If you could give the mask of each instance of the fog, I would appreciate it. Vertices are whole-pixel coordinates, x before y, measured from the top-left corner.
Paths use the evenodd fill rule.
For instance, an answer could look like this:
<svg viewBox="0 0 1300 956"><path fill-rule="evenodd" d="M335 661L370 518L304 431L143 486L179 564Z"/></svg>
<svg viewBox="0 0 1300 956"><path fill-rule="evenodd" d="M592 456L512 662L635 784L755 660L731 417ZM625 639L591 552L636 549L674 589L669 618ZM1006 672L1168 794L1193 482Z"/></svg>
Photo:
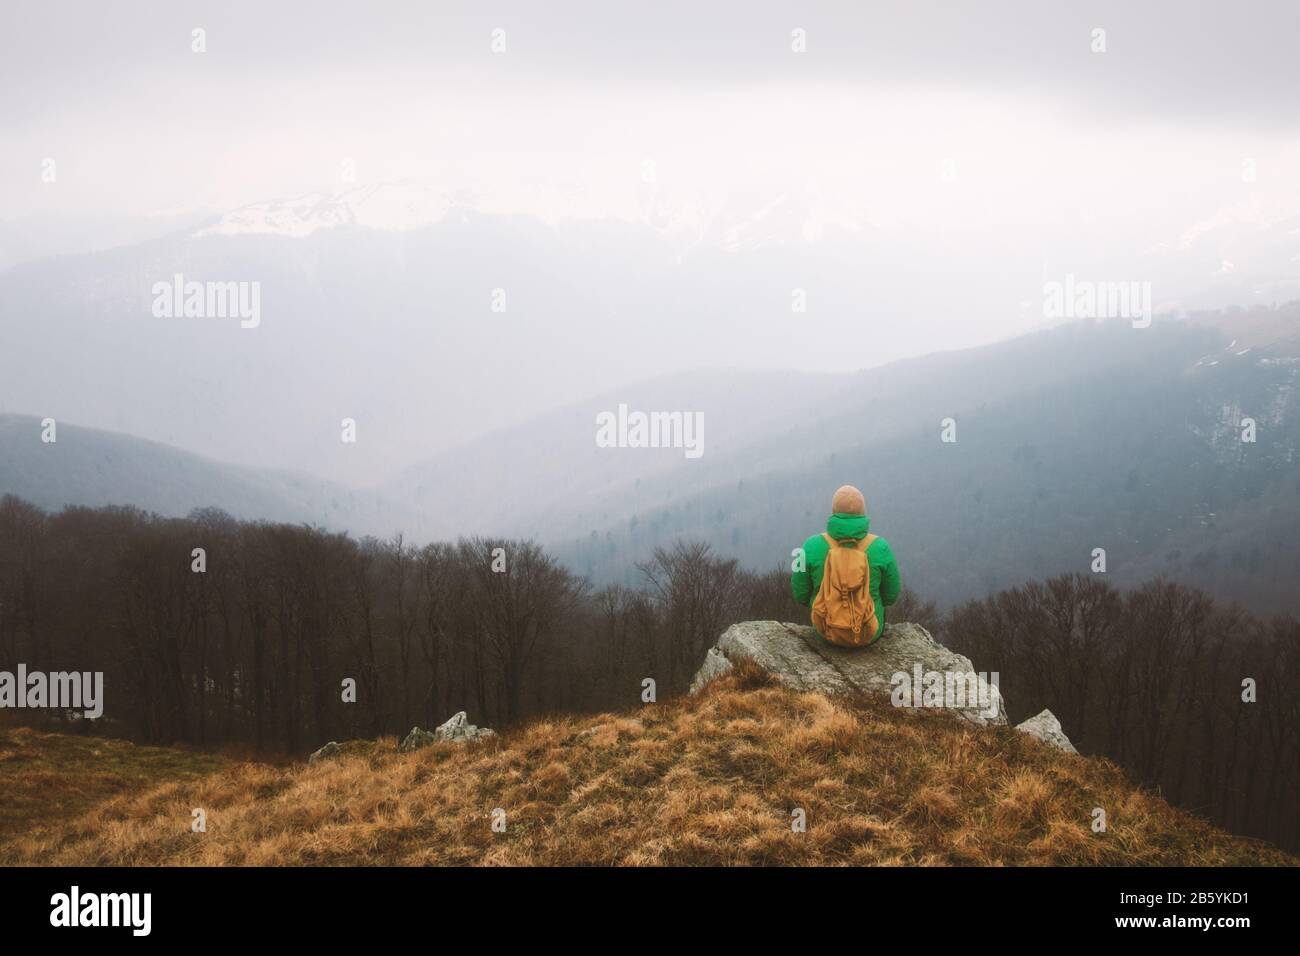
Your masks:
<svg viewBox="0 0 1300 956"><path fill-rule="evenodd" d="M473 382L464 357L490 354L498 383L478 398L473 417L433 425L407 447L337 476L376 480L420 455L614 386L698 367L785 368L842 372L942 349L985 344L1045 325L1043 285L1066 277L1151 283L1156 312L1272 303L1300 296L1300 67L1295 3L659 4L627 11L600 4L135 3L124 10L88 3L9 5L0 13L0 321L8 325L0 408L129 431L231 459L283 465L304 461L294 445L269 435L241 455L241 438L210 441L192 408L181 426L149 402L88 387L75 355L41 369L41 323L17 321L16 308L41 314L44 283L23 270L46 256L115 250L112 260L71 258L57 272L59 286L146 289L208 242L202 262L232 262L206 278L256 281L270 254L231 246L220 258L208 240L194 230L246 205L380 187L419 191L513 228L536 221L557 288L510 300L531 332L513 341L486 323L489 290L531 288L507 266L495 267L489 241L451 271L476 278L473 290L419 284L430 316L454 298L462 326L422 373L455 395ZM355 383L388 391L375 404L403 416L430 399L414 382L405 391L378 359L409 358L412 344L398 328L372 363L364 350L353 353ZM408 287L370 288L374 273L347 275L349 231L335 229L330 268L355 294L391 316ZM323 303L314 333L328 338L353 319ZM369 225L415 233L409 202ZM127 255L128 244L166 238L173 245ZM411 271L428 270L413 250L393 256ZM257 407L259 382L229 379ZM260 333L275 336L273 305Z"/></svg>

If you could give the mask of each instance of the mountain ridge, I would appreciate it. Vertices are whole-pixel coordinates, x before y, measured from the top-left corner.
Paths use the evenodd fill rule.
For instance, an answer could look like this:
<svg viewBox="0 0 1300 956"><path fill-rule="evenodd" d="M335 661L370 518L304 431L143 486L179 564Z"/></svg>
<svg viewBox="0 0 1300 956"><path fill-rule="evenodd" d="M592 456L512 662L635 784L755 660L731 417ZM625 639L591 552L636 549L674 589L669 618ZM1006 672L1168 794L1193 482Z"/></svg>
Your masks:
<svg viewBox="0 0 1300 956"><path fill-rule="evenodd" d="M46 444L42 439L42 418L0 412L0 495L11 494L47 510L57 511L70 506L98 507L108 505L136 507L168 517L182 517L197 509L216 508L243 520L269 520L293 523L322 524L333 529L387 535L400 530L400 509L370 493L297 472L259 469L217 461L161 442L56 421L56 441ZM56 467L38 456L61 462Z"/></svg>
<svg viewBox="0 0 1300 956"><path fill-rule="evenodd" d="M184 461L210 477L183 501L163 487L158 474L178 473L178 460L137 466L141 491L111 494L95 487L104 462L67 476L44 470L33 456L40 423L10 416L0 488L54 509L64 504L133 504L170 515L211 504L248 518L320 522L333 529L427 541L476 534L533 538L597 583L639 581L637 566L655 547L692 535L750 567L772 567L823 520L819 493L853 478L866 488L877 531L896 541L908 583L942 604L982 595L1041 573L1085 569L1094 548L1106 549L1109 572L1128 584L1167 572L1194 579L1207 557L1217 562L1221 598L1249 593L1261 608L1292 609L1284 581L1298 558L1279 536L1300 519L1291 469L1297 447L1300 304L1283 309L1220 313L1133 330L1124 323L1078 323L989 346L939 353L851 373L716 369L664 376L611 390L469 441L366 487L215 463L198 455ZM701 413L705 455L692 461L679 449L598 448L595 415L621 404L644 411ZM989 539L1006 552L992 566L959 560ZM1246 445L1238 433L1248 412L1258 421L1259 441ZM954 418L958 442L942 445L939 430L944 419ZM141 444L132 452L147 462L169 446ZM942 486L958 461L968 466L959 487ZM252 504L240 505L234 487L245 489ZM1246 575L1265 561L1275 573Z"/></svg>

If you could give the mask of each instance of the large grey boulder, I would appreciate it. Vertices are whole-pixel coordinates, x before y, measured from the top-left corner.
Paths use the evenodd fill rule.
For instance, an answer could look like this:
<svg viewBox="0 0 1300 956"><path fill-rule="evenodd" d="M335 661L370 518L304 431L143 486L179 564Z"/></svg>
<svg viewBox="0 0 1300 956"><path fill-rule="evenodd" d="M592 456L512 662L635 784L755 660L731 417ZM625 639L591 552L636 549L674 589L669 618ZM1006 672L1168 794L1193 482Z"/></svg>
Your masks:
<svg viewBox="0 0 1300 956"><path fill-rule="evenodd" d="M488 728L480 728L468 722L467 713L463 711L456 714L433 731L425 731L417 726L412 729L400 745L399 749L403 752L410 752L435 743L444 741L461 742L493 736L495 732Z"/></svg>
<svg viewBox="0 0 1300 956"><path fill-rule="evenodd" d="M1049 709L1044 709L1038 714L1015 726L1016 730L1026 733L1062 750L1069 753L1077 754L1078 752L1063 730L1059 721Z"/></svg>
<svg viewBox="0 0 1300 956"><path fill-rule="evenodd" d="M752 660L794 689L832 694L866 693L889 696L898 706L944 707L963 720L978 725L1006 725L1005 705L997 685L997 675L977 674L970 660L936 642L925 628L911 623L888 624L880 639L871 647L855 649L841 648L827 643L810 627L770 621L740 622L728 628L708 653L690 688L694 694L709 681L728 670L740 656Z"/></svg>

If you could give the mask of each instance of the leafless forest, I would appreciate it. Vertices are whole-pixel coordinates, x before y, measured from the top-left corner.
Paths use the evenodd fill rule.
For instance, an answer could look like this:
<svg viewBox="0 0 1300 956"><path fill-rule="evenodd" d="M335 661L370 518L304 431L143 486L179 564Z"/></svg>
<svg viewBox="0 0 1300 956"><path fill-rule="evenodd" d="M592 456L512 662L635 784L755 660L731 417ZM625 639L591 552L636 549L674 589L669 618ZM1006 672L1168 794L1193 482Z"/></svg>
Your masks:
<svg viewBox="0 0 1300 956"><path fill-rule="evenodd" d="M729 622L753 619L805 620L806 612L792 603L784 569L759 574L713 555L706 544L678 543L642 566L643 587L594 589L531 542L479 538L415 547L401 540L359 539L301 526L238 522L214 510L168 520L127 508L72 508L52 515L11 496L0 499L0 668L105 672L105 717L95 730L144 742L229 745L300 754L329 740L403 733L466 709L475 723L501 728L543 713L616 709L640 705L650 679L658 699L685 691L705 652ZM1004 591L946 614L906 593L889 618L921 622L985 671L998 671L1013 722L1049 706L1083 752L1108 755L1141 781L1229 828L1294 849L1300 844L1295 798L1300 789L1300 701L1286 690L1300 684L1300 624L1293 617L1260 620L1241 607L1220 607L1199 591L1159 580L1126 594L1093 577L1074 575ZM1254 703L1242 700L1246 679L1256 681ZM207 568L194 571L194 549L203 549ZM355 681L355 703L343 700L347 679Z"/></svg>

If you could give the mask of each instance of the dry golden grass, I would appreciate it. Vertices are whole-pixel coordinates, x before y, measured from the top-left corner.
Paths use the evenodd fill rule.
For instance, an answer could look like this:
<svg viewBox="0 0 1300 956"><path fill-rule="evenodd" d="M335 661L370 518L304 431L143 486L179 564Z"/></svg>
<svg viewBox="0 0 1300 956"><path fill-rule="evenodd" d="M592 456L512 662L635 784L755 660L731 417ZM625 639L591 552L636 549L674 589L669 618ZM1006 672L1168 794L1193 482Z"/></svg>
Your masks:
<svg viewBox="0 0 1300 956"><path fill-rule="evenodd" d="M162 781L206 776L230 764L224 756L182 749L139 746L120 740L43 732L23 727L0 728L0 842L19 832L33 838L117 795L150 788Z"/></svg>
<svg viewBox="0 0 1300 956"><path fill-rule="evenodd" d="M788 691L754 668L741 667L696 696L648 706L633 715L552 718L535 722L499 738L400 754L393 739L348 744L340 758L314 766L279 768L247 761L198 779L174 780L113 799L54 830L24 833L0 848L0 862L13 864L312 865L768 865L887 864L1044 865L1293 864L1298 861L1260 842L1234 837L1136 787L1109 761L1065 755L1010 729L972 730L941 713L898 712L885 701L844 701ZM190 833L191 810L199 806L207 812L207 833ZM1108 832L1096 835L1090 828L1094 806L1107 810ZM506 810L506 832L492 831L495 808ZM791 829L796 807L806 814L806 833Z"/></svg>

